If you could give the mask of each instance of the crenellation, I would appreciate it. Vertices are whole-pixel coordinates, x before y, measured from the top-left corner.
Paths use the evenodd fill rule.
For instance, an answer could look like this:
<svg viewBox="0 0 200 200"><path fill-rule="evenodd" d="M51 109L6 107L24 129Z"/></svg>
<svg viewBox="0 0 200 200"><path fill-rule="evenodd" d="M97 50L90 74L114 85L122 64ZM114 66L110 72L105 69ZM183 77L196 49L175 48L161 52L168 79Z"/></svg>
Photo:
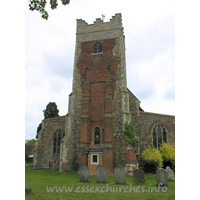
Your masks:
<svg viewBox="0 0 200 200"><path fill-rule="evenodd" d="M121 14L116 14L116 15L112 17L112 19L108 22L104 22L99 18L96 19L96 21L94 21L94 24L89 24L84 21L85 20L79 19L77 21L77 35L82 34L90 33L95 32L103 32L112 30L119 29L123 31L122 23Z"/></svg>
<svg viewBox="0 0 200 200"><path fill-rule="evenodd" d="M79 19L77 19L77 27L85 26L89 24L84 20L80 19Z"/></svg>
<svg viewBox="0 0 200 200"><path fill-rule="evenodd" d="M94 20L94 24L98 25L97 26L101 24L102 22L103 24L103 20L101 18L97 18L95 22Z"/></svg>
<svg viewBox="0 0 200 200"><path fill-rule="evenodd" d="M121 13L117 13L119 14L114 14L116 15L111 17L113 18L109 21L112 23L119 24L122 26L122 18Z"/></svg>

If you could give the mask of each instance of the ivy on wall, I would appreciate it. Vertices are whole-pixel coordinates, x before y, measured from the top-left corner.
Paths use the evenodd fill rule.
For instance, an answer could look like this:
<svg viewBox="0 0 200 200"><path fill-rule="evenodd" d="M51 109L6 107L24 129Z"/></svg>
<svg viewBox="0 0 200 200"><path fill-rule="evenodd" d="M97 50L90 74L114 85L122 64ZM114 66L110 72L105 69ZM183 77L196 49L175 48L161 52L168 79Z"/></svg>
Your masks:
<svg viewBox="0 0 200 200"><path fill-rule="evenodd" d="M135 137L135 130L132 122L128 123L126 120L125 125L125 127L123 131L122 130L124 138L126 139L128 143L132 145L136 152L137 150L137 141Z"/></svg>

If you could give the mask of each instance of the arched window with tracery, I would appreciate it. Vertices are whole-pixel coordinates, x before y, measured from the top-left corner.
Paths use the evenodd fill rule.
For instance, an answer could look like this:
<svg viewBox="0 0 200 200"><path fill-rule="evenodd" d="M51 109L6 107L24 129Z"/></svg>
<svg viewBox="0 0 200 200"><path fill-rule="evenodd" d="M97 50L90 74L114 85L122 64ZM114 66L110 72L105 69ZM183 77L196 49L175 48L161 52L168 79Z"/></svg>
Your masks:
<svg viewBox="0 0 200 200"><path fill-rule="evenodd" d="M156 148L159 148L163 143L167 143L167 130L165 126L162 124L158 123L154 125L152 129L153 142L153 146Z"/></svg>
<svg viewBox="0 0 200 200"><path fill-rule="evenodd" d="M60 152L60 146L61 140L65 135L64 131L63 131L60 129L58 129L53 135L53 154L59 154Z"/></svg>
<svg viewBox="0 0 200 200"><path fill-rule="evenodd" d="M102 51L102 44L98 42L94 44L93 47L93 53L101 53Z"/></svg>
<svg viewBox="0 0 200 200"><path fill-rule="evenodd" d="M96 127L94 130L94 144L100 144L100 138L101 140L100 136L101 138L100 133L100 128Z"/></svg>

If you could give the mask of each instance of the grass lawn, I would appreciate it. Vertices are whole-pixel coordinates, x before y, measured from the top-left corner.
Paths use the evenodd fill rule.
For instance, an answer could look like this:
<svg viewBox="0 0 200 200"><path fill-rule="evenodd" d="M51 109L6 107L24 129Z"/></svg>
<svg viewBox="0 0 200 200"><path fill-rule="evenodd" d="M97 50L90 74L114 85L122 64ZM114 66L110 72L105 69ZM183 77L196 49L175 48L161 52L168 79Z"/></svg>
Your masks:
<svg viewBox="0 0 200 200"><path fill-rule="evenodd" d="M76 200L81 199L91 200L95 199L104 200L112 200L110 199L119 200L158 200L162 200L175 199L175 181L168 181L168 187L160 188L158 193L158 188L156 185L156 174L145 174L145 184L134 184L133 177L126 177L126 185L119 185L115 184L115 176L107 176L107 184L96 183L96 176L90 176L90 183L85 183L79 182L79 175L75 172L71 172L61 173L57 170L32 170L30 164L28 167L26 164L25 171L25 187L27 191L28 195L25 196L25 199L30 200L59 200L74 199ZM71 193L70 191L66 192L64 188L68 189L72 189ZM60 187L64 191L55 191ZM155 187L157 190L156 192L155 189L152 192L150 191ZM47 188L49 191L48 193Z"/></svg>

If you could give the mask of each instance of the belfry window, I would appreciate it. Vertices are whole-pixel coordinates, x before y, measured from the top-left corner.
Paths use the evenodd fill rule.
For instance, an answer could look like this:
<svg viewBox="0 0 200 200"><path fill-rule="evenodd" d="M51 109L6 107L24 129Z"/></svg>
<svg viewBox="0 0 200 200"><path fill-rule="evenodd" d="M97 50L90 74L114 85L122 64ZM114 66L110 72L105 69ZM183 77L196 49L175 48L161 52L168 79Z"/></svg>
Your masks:
<svg viewBox="0 0 200 200"><path fill-rule="evenodd" d="M100 144L100 130L97 126L94 130L94 144Z"/></svg>
<svg viewBox="0 0 200 200"><path fill-rule="evenodd" d="M65 135L63 131L59 129L53 134L53 154L59 154L60 152L60 146L61 140Z"/></svg>
<svg viewBox="0 0 200 200"><path fill-rule="evenodd" d="M156 148L159 148L162 144L163 143L167 143L167 130L165 126L161 124L155 124L153 128L152 129L153 142L153 146Z"/></svg>
<svg viewBox="0 0 200 200"><path fill-rule="evenodd" d="M102 44L98 42L94 44L93 49L93 53L101 53L102 51Z"/></svg>

